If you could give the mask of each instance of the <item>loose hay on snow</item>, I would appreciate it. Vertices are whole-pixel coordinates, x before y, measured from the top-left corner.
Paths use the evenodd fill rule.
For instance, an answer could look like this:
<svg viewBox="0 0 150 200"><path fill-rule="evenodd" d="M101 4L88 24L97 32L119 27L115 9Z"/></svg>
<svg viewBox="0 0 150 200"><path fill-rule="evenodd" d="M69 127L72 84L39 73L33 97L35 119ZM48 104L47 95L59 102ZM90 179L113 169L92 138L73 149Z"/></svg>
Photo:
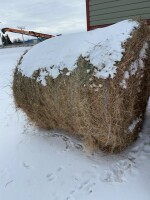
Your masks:
<svg viewBox="0 0 150 200"><path fill-rule="evenodd" d="M14 74L13 90L16 106L21 108L37 126L48 129L61 129L84 138L87 144L95 148L96 147L100 148L105 151L114 152L120 151L126 147L137 138L142 126L147 103L149 95L150 79L150 57L148 56L144 58L141 65L140 55L144 45L148 45L146 50L146 54L149 55L150 51L148 37L148 32L147 27L142 23L139 29L134 30L132 37L128 39L124 45L125 51L121 61L117 63L117 73L115 77L106 79L98 78L93 75L95 67L88 61L84 57L80 56L77 62L77 68L73 70L69 76L66 75L67 69L65 68L61 74L55 79L48 75L46 77L46 84L45 86L38 82L39 74L45 69L40 69L35 71L32 77L33 78L24 76L19 68L22 61L22 57L20 60ZM137 72L134 68L135 62L137 66Z"/></svg>

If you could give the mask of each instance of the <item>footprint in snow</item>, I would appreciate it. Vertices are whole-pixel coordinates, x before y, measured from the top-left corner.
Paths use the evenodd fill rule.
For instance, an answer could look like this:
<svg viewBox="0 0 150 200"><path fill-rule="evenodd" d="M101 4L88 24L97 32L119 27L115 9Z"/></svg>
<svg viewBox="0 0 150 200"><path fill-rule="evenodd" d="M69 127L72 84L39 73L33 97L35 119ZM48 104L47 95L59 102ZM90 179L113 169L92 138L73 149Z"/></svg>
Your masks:
<svg viewBox="0 0 150 200"><path fill-rule="evenodd" d="M71 190L70 195L72 195L76 193L77 191L77 193L82 192L89 194L92 193L93 189L93 188L96 184L96 183L92 181L90 179L83 181L83 182L76 187L76 188Z"/></svg>
<svg viewBox="0 0 150 200"><path fill-rule="evenodd" d="M132 162L129 160L122 160L116 163L112 166L111 166L109 170L105 170L107 171L105 172L103 177L101 179L102 181L107 182L120 182L120 183L125 181L126 179L126 174L131 170L133 166L133 162Z"/></svg>
<svg viewBox="0 0 150 200"><path fill-rule="evenodd" d="M56 177L56 175L54 173L50 173L46 175L47 180L49 181L53 181ZM63 166L62 168L61 166L57 168L56 173L60 173L63 169Z"/></svg>
<svg viewBox="0 0 150 200"><path fill-rule="evenodd" d="M66 200L76 200L76 198L72 196L69 196L64 199Z"/></svg>
<svg viewBox="0 0 150 200"><path fill-rule="evenodd" d="M68 137L64 136L62 136L62 138L64 141L68 141L70 139Z"/></svg>
<svg viewBox="0 0 150 200"><path fill-rule="evenodd" d="M63 167L59 167L57 170L57 172L59 172L63 170Z"/></svg>
<svg viewBox="0 0 150 200"><path fill-rule="evenodd" d="M80 144L75 144L75 148L81 151L83 151L83 146Z"/></svg>
<svg viewBox="0 0 150 200"><path fill-rule="evenodd" d="M149 154L150 156L150 145L145 145L143 149L144 153Z"/></svg>
<svg viewBox="0 0 150 200"><path fill-rule="evenodd" d="M140 148L139 146L136 146L132 148L131 152L135 154L139 152Z"/></svg>
<svg viewBox="0 0 150 200"><path fill-rule="evenodd" d="M89 194L89 192L90 194L92 190L90 187L90 191L89 188L90 186L94 186L92 185L88 185L90 182L90 180L87 180L81 183L82 184L77 185L73 188L72 189L69 193L69 195L64 199L67 200L75 200L77 199L73 196L77 193L78 194L82 192L85 192ZM88 189L89 191L87 191Z"/></svg>
<svg viewBox="0 0 150 200"><path fill-rule="evenodd" d="M13 183L13 180L9 180L5 185L5 188L12 183Z"/></svg>
<svg viewBox="0 0 150 200"><path fill-rule="evenodd" d="M49 182L53 181L56 177L53 173L49 173L51 174L47 174L46 177Z"/></svg>
<svg viewBox="0 0 150 200"><path fill-rule="evenodd" d="M23 161L22 165L24 168L29 169L30 167L30 165L29 165L24 162Z"/></svg>
<svg viewBox="0 0 150 200"><path fill-rule="evenodd" d="M6 187L14 181L12 179L9 172L11 169L9 168L5 169L0 170L0 186L4 187L3 186L6 188Z"/></svg>

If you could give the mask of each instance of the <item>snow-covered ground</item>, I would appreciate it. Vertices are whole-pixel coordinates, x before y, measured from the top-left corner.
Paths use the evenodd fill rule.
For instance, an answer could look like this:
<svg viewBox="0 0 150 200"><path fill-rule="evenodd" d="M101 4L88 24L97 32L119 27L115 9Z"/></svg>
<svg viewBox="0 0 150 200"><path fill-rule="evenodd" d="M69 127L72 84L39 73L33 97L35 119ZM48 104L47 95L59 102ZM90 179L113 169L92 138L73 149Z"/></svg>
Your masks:
<svg viewBox="0 0 150 200"><path fill-rule="evenodd" d="M12 85L13 73L18 57L24 52L26 48L0 49L0 200L149 200L150 198L150 103L147 109L146 117L144 127L139 139L128 149L123 153L115 155L108 155L101 152L91 153L87 151L81 141L78 141L68 136L62 132L54 131L44 131L32 126L28 121L25 115L20 110L16 110L13 100L12 91Z"/></svg>

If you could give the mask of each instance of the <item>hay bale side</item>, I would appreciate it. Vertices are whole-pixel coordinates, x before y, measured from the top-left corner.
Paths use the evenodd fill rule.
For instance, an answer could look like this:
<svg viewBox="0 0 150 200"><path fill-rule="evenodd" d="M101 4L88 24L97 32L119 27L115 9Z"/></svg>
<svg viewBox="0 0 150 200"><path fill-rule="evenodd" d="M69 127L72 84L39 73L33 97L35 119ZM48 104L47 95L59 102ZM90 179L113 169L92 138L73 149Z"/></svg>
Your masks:
<svg viewBox="0 0 150 200"><path fill-rule="evenodd" d="M102 79L94 76L95 67L91 63L81 56L79 58L77 62L77 68L72 72L70 76L66 76L66 70L55 79L54 79L49 75L47 75L46 80L47 85L45 87L37 81L39 77L41 69L34 72L32 78L25 77L18 68L23 58L21 58L15 70L13 85L13 92L16 106L22 109L37 126L48 129L61 129L80 137L84 137L85 141L93 148L98 147L105 151L114 152L121 151L137 138L142 126L147 103L149 95L150 81L150 57L148 56L142 61L143 68L142 69L139 57L144 44L150 45L147 39L148 37L148 28L143 24L141 24L140 28L134 31L132 37L125 43L125 51L122 60L117 63L117 73L115 78ZM137 71L128 78L125 79L125 72L131 73L131 67L134 62L137 62ZM150 48L148 47L146 51L147 55L150 53ZM127 84L127 88L123 88L123 84ZM88 69L90 73L86 73Z"/></svg>

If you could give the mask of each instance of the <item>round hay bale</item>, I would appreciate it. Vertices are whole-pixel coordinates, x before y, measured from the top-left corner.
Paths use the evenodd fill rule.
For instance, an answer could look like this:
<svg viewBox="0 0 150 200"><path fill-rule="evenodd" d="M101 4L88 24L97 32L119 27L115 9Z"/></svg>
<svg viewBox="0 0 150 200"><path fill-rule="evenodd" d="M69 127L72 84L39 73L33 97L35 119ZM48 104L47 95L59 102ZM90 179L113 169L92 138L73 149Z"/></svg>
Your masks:
<svg viewBox="0 0 150 200"><path fill-rule="evenodd" d="M76 63L76 68L68 72L67 66L60 70L60 74L55 78L52 77L51 72L42 66L34 71L30 77L23 74L21 67L24 58L27 54L31 54L30 50L23 56L21 58L14 72L13 91L16 106L22 109L27 115L37 126L48 129L61 129L78 136L83 137L88 145L93 148L98 147L105 151L114 152L121 151L137 138L142 126L147 103L149 95L150 81L150 58L143 53L149 55L150 51L148 37L148 32L147 27L143 24L142 24L132 32L132 34L123 45L124 51L121 61L116 62L115 64L117 68L116 74L113 78L111 77L103 78L95 76L95 70L97 70L97 66L94 66L89 59L80 55ZM43 85L40 78L41 74L45 74L45 84ZM52 70L53 66L49 69Z"/></svg>

